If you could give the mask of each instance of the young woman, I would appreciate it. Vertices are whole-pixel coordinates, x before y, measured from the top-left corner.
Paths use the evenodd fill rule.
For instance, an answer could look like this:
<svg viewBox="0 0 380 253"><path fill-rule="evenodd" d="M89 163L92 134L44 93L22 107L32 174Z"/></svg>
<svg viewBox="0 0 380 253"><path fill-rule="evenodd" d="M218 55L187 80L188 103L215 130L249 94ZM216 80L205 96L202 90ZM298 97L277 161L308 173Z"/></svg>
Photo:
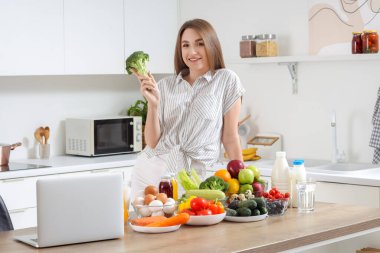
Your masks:
<svg viewBox="0 0 380 253"><path fill-rule="evenodd" d="M135 74L141 83L141 92L148 102L148 110L145 128L145 138L147 146L137 160L132 177L132 194L143 189L149 184L158 186L161 176L170 173L176 173L181 169L195 168L203 178L206 172L206 168L217 162L223 145L230 159L242 160L241 150L238 133L238 121L240 113L242 95L245 91L235 73L225 68L220 44L214 28L206 21L201 19L194 19L184 23L179 31L176 44L174 61L175 65L176 75L165 78L156 83L152 75L144 76Z"/></svg>

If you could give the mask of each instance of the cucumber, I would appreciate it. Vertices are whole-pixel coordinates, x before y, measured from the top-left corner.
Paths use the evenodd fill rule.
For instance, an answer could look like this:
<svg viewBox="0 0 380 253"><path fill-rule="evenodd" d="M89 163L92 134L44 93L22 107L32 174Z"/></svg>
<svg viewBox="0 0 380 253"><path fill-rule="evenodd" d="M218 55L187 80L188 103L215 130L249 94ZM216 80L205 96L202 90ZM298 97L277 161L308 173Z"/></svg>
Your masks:
<svg viewBox="0 0 380 253"><path fill-rule="evenodd" d="M185 196L186 194L186 197L194 196L201 197L208 200L214 200L216 199L221 200L225 198L226 197L225 193L219 190L209 190L205 189L199 190L187 190Z"/></svg>
<svg viewBox="0 0 380 253"><path fill-rule="evenodd" d="M257 206L257 205L256 201L252 200L247 200L239 202L238 206L239 208L246 207L252 210L256 208Z"/></svg>

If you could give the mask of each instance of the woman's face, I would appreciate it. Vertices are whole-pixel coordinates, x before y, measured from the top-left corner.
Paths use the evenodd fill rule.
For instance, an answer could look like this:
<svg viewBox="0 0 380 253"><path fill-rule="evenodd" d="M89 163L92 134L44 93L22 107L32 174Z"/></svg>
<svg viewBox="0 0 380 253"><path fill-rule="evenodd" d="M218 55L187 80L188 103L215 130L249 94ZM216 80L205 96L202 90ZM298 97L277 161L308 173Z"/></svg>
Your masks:
<svg viewBox="0 0 380 253"><path fill-rule="evenodd" d="M204 42L202 38L198 32L191 28L188 28L183 32L181 40L181 44L182 58L185 64L189 67L190 73L198 73L200 76L210 70Z"/></svg>

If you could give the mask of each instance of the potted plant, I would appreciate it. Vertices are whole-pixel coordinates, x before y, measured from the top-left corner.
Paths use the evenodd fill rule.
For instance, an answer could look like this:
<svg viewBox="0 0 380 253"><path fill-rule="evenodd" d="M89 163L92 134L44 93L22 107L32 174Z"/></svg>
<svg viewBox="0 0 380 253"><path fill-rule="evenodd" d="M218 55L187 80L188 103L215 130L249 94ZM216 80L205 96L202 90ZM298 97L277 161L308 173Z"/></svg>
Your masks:
<svg viewBox="0 0 380 253"><path fill-rule="evenodd" d="M134 103L136 104L131 105L127 111L127 115L130 116L141 116L142 118L142 132L143 148L146 146L144 132L146 119L147 113L147 102L144 97L144 100L138 100Z"/></svg>

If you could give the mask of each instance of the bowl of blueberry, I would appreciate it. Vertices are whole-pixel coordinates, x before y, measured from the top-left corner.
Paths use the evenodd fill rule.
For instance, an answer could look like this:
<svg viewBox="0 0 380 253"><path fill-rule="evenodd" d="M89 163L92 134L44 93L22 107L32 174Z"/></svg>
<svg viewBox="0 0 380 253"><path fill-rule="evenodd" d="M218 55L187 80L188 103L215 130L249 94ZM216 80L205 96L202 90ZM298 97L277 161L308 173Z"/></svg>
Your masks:
<svg viewBox="0 0 380 253"><path fill-rule="evenodd" d="M286 211L289 203L289 198L285 198L273 199L265 198L266 206L268 213L269 216L283 215Z"/></svg>

